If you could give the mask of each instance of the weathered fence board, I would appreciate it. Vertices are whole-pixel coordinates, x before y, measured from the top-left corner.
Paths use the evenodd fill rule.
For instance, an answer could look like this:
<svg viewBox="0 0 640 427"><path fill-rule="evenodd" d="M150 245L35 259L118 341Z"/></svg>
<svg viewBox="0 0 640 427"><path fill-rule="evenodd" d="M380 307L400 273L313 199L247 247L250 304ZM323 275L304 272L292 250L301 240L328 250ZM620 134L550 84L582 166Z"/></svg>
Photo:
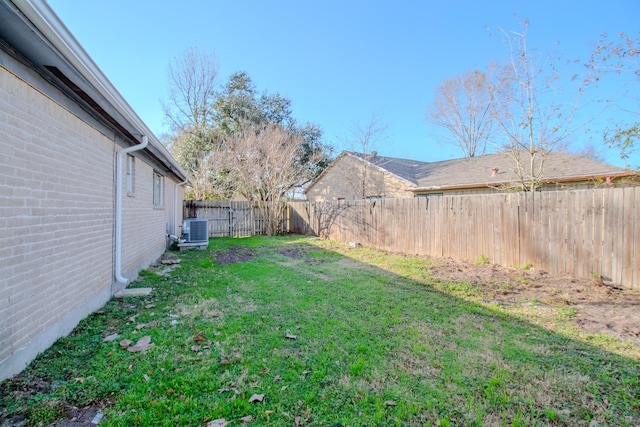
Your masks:
<svg viewBox="0 0 640 427"><path fill-rule="evenodd" d="M315 203L292 202L289 211L289 232L314 234L342 241L357 241L363 244L394 252L447 257L473 261L483 256L498 264L519 267L527 265L556 274L566 274L587 278L598 274L605 279L629 288L640 288L640 226L638 222L640 214L640 186L615 189L608 188L532 193L504 193L401 199L385 199Z"/></svg>
<svg viewBox="0 0 640 427"><path fill-rule="evenodd" d="M266 230L265 216L253 202L239 201L197 201L189 200L184 202L184 218L207 218L209 226L209 237L244 237L265 234Z"/></svg>

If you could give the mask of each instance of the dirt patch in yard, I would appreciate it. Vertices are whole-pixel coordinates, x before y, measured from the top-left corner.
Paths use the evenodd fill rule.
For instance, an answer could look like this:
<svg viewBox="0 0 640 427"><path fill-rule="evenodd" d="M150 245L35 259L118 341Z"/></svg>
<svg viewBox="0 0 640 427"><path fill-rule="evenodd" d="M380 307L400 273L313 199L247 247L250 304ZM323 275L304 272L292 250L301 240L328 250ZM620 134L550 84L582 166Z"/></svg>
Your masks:
<svg viewBox="0 0 640 427"><path fill-rule="evenodd" d="M219 252L215 254L215 263L220 265L224 265L236 263L247 262L252 260L256 257L256 253L254 249L249 248L241 246L230 246L226 252Z"/></svg>
<svg viewBox="0 0 640 427"><path fill-rule="evenodd" d="M543 271L532 269L526 270L504 267L487 263L479 265L446 259L433 259L433 267L429 270L432 276L443 281L465 282L475 287L481 293L483 302L499 304L503 306L530 305L541 308L548 307L566 307L571 314L576 325L581 329L590 333L601 333L629 340L640 345L640 292L620 288L612 284L606 283L599 279L579 279L572 277L551 275Z"/></svg>
<svg viewBox="0 0 640 427"><path fill-rule="evenodd" d="M296 245L286 246L287 247L278 248L275 252L278 254L288 258L297 260L300 259L304 259L306 263L313 264L319 264L324 261L318 259L310 254L313 252L319 252L321 249L311 246Z"/></svg>

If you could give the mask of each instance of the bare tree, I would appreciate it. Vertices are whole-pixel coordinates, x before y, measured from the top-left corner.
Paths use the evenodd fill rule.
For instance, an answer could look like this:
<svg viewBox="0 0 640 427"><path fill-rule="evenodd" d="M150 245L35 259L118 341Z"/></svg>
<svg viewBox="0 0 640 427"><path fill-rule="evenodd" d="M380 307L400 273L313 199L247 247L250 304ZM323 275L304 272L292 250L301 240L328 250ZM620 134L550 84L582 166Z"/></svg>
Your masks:
<svg viewBox="0 0 640 427"><path fill-rule="evenodd" d="M640 150L640 94L638 90L640 86L640 37L634 38L626 33L620 33L617 39L611 40L608 34L604 33L599 41L586 65L592 73L589 84L597 85L604 80L610 83L611 77L618 77L617 91L608 101L609 106L615 105L614 120L610 128L605 132L604 139L609 147L617 149L621 157L626 163L632 153ZM627 117L626 121L620 117Z"/></svg>
<svg viewBox="0 0 640 427"><path fill-rule="evenodd" d="M186 197L201 199L215 197L216 192L208 165L208 160L212 153L219 148L221 139L219 133L213 126L216 82L218 71L218 67L215 56L199 52L196 48L191 48L181 56L174 59L168 68L169 90L169 100L163 104L165 116L171 127L170 133L166 138L166 144L172 154L189 174L191 186Z"/></svg>
<svg viewBox="0 0 640 427"><path fill-rule="evenodd" d="M388 127L377 115L372 115L368 122L364 124L358 123L354 124L350 131L349 138L347 145L365 161L360 163L356 168L345 172L348 174L345 178L346 182L352 187L353 194L359 196L363 199L367 197L367 185L370 172L369 160L377 156L378 145L386 139L386 134Z"/></svg>
<svg viewBox="0 0 640 427"><path fill-rule="evenodd" d="M201 52L195 48L191 48L178 57L173 59L168 68L169 92L169 101L164 103L163 108L172 130L176 132L188 129L199 129L210 125L214 117L214 105L216 98L216 91L218 71L218 64L215 55Z"/></svg>
<svg viewBox="0 0 640 427"><path fill-rule="evenodd" d="M246 123L241 126L241 130L232 135L225 146L225 154L226 163L235 174L238 184L238 191L248 199L255 201L260 209L267 217L266 232L270 235L280 232L280 222L283 216L287 192L297 184L306 180L310 175L312 162L302 163L298 161L303 154L303 147L304 139L302 133L293 133L283 129L280 125L273 123L258 124Z"/></svg>
<svg viewBox="0 0 640 427"><path fill-rule="evenodd" d="M495 77L498 70L497 64L491 63L487 73L478 70L474 70L447 80L436 88L436 94L434 102L429 107L427 121L448 130L448 136L447 141L456 146L461 150L464 157L471 157L484 154L488 143L495 131L495 115L497 111L494 107L493 85L490 80Z"/></svg>
<svg viewBox="0 0 640 427"><path fill-rule="evenodd" d="M545 170L545 161L549 154L555 151L567 151L568 139L576 132L573 123L580 95L572 102L559 102L555 95L560 90L557 86L559 76L553 62L542 63L542 58L529 49L527 41L528 20L523 20L521 32L509 32L502 30L503 39L509 48L510 56L509 73L494 86L496 117L504 139L501 149L510 155L514 160L514 171L519 180L514 184L524 190L533 191L543 184Z"/></svg>

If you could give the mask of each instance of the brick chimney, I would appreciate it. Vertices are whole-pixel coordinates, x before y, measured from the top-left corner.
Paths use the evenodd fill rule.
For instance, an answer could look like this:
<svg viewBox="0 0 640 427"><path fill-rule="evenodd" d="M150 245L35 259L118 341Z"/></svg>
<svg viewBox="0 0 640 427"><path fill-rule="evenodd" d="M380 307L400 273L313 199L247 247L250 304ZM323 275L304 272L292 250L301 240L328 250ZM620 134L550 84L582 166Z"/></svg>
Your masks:
<svg viewBox="0 0 640 427"><path fill-rule="evenodd" d="M498 170L500 170L496 167L495 166L492 170L492 172L491 176L493 177L497 176Z"/></svg>

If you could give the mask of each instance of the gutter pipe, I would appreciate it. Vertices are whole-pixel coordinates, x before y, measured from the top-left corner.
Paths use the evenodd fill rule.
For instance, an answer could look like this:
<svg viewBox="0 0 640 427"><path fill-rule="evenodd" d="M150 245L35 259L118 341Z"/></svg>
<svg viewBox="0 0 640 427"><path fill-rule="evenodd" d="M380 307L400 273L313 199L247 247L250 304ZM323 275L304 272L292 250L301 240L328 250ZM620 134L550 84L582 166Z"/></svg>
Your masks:
<svg viewBox="0 0 640 427"><path fill-rule="evenodd" d="M174 189L174 231L173 229L174 234L177 238L181 238L180 237L177 232L178 226L178 188L181 186L185 185L188 181L188 176L185 180L177 184L176 185Z"/></svg>
<svg viewBox="0 0 640 427"><path fill-rule="evenodd" d="M122 163L125 155L132 152L144 149L148 143L148 137L143 134L141 143L136 145L125 148L117 152L116 157L116 178L115 207L116 209L115 218L115 277L116 281L125 285L130 281L122 276L122 265L121 261L122 255L121 251L122 241L122 187L123 183L122 174Z"/></svg>

